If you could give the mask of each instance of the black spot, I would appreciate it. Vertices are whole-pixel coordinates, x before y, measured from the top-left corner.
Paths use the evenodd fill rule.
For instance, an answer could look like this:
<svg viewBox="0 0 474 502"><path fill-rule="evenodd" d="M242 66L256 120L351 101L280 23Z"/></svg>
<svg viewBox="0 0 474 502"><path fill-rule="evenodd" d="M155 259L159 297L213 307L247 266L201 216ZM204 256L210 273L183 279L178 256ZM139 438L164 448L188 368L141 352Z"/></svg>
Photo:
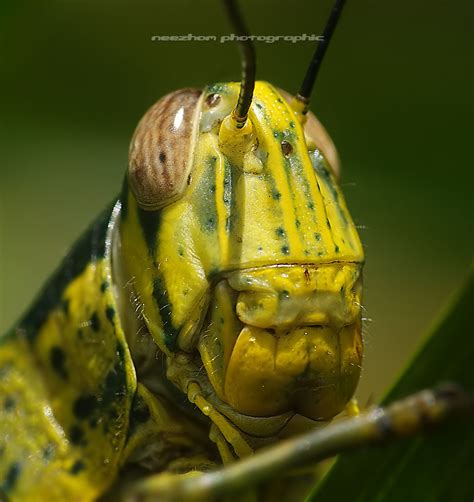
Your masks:
<svg viewBox="0 0 474 502"><path fill-rule="evenodd" d="M278 294L280 300L284 300L289 298L290 296L289 292L287 290L283 290L279 292L279 296Z"/></svg>
<svg viewBox="0 0 474 502"><path fill-rule="evenodd" d="M335 245L335 253L339 253L340 251L340 249L338 245Z"/></svg>
<svg viewBox="0 0 474 502"><path fill-rule="evenodd" d="M65 364L66 356L63 350L58 346L53 346L50 351L50 363L51 365L58 375L64 379L68 379L68 371Z"/></svg>
<svg viewBox="0 0 474 502"><path fill-rule="evenodd" d="M103 391L100 400L101 408L107 408L112 404L125 397L127 392L126 381L126 374L124 364L124 350L120 343L117 343L117 360L113 368L108 373L105 379Z"/></svg>
<svg viewBox="0 0 474 502"><path fill-rule="evenodd" d="M278 190L274 189L272 191L272 198L275 200L280 200L281 196L281 194Z"/></svg>
<svg viewBox="0 0 474 502"><path fill-rule="evenodd" d="M4 401L4 410L7 412L14 410L16 403L14 399L10 396L7 396Z"/></svg>
<svg viewBox="0 0 474 502"><path fill-rule="evenodd" d="M82 429L79 426L75 425L71 427L70 432L70 439L72 443L77 445L81 443L84 437L84 433Z"/></svg>
<svg viewBox="0 0 474 502"><path fill-rule="evenodd" d="M321 241L321 234L319 233L315 233L314 236L316 240L317 241Z"/></svg>
<svg viewBox="0 0 474 502"><path fill-rule="evenodd" d="M113 324L115 315L115 309L111 306L107 306L106 311L106 316L110 323Z"/></svg>
<svg viewBox="0 0 474 502"><path fill-rule="evenodd" d="M160 152L159 157L160 162L163 163L166 161L166 154L164 152Z"/></svg>
<svg viewBox="0 0 474 502"><path fill-rule="evenodd" d="M281 247L281 250L283 254L288 255L289 253L289 247L286 245Z"/></svg>
<svg viewBox="0 0 474 502"><path fill-rule="evenodd" d="M73 474L75 475L85 469L85 464L81 460L77 460L72 466L70 469L71 474Z"/></svg>
<svg viewBox="0 0 474 502"><path fill-rule="evenodd" d="M278 237L284 237L285 235L285 231L282 227L278 227L275 232Z"/></svg>
<svg viewBox="0 0 474 502"><path fill-rule="evenodd" d="M91 329L95 332L98 332L100 329L100 321L97 312L94 312L91 317L90 322Z"/></svg>
<svg viewBox="0 0 474 502"><path fill-rule="evenodd" d="M76 418L82 420L88 418L93 412L96 408L98 403L96 397L92 395L83 395L78 398L74 403L73 408L73 412Z"/></svg>
<svg viewBox="0 0 474 502"><path fill-rule="evenodd" d="M11 464L10 468L9 468L2 484L0 487L4 492L8 494L14 487L21 471L21 467L19 463L15 462L16 463Z"/></svg>
<svg viewBox="0 0 474 502"><path fill-rule="evenodd" d="M273 136L281 142L285 140L287 136L287 134L285 130L281 131L282 130L273 130Z"/></svg>
<svg viewBox="0 0 474 502"><path fill-rule="evenodd" d="M215 228L216 224L216 222L215 218L211 217L209 217L206 223L206 229L210 231L211 231Z"/></svg>
<svg viewBox="0 0 474 502"><path fill-rule="evenodd" d="M300 228L301 224L299 219L297 219L296 218L295 223L296 228Z"/></svg>
<svg viewBox="0 0 474 502"><path fill-rule="evenodd" d="M331 229L331 225L329 219L326 218L326 222L329 229Z"/></svg>
<svg viewBox="0 0 474 502"><path fill-rule="evenodd" d="M102 293L106 291L108 288L108 283L105 281L104 280L101 284L100 289Z"/></svg>

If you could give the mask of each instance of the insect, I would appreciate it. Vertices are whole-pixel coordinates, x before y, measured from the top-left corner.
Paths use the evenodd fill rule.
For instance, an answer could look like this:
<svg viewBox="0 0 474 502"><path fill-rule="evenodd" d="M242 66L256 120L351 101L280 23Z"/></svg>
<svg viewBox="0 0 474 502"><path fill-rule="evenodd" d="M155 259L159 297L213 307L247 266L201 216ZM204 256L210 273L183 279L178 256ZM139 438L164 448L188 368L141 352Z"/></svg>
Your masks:
<svg viewBox="0 0 474 502"><path fill-rule="evenodd" d="M361 319L362 246L337 182L337 157L332 141L307 107L318 68L344 2L337 1L300 91L294 98L265 82L255 81L255 56L251 42L243 42L243 82L208 85L204 90L182 89L163 97L144 115L131 141L128 169L120 196L78 241L18 325L0 339L0 488L3 496L12 500L92 500L107 493L117 483L159 472L183 475L246 457L285 434L296 415L324 423L342 411L352 397L358 381L362 356ZM234 3L227 1L230 16L239 34L247 33Z"/></svg>

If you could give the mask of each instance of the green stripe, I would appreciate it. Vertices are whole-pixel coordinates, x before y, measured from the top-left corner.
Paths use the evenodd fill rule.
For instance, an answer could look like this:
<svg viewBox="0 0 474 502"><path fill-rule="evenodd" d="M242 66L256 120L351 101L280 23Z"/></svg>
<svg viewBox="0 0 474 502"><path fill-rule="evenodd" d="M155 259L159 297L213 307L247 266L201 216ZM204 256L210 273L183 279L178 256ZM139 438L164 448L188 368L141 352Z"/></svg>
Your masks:
<svg viewBox="0 0 474 502"><path fill-rule="evenodd" d="M167 348L172 351L176 351L177 338L181 329L174 327L172 320L172 305L170 301L165 283L161 275L160 275L153 281L153 296L158 306L159 314L161 318L163 326L164 341Z"/></svg>

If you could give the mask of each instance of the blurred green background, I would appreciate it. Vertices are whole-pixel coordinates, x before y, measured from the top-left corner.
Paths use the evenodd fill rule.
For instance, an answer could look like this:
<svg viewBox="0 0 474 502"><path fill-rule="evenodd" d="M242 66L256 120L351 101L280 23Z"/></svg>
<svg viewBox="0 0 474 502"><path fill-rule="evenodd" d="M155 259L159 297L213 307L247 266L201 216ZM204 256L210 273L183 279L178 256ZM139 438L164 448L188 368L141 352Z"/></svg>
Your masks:
<svg viewBox="0 0 474 502"><path fill-rule="evenodd" d="M474 250L473 108L472 37L473 3L463 0L454 4L444 0L392 1L359 0L348 3L320 74L312 107L332 135L343 162L342 186L365 246L366 317L372 320L365 324L366 354L359 395L363 403L370 397L377 398L406 363L435 315L466 276ZM220 36L231 32L218 0L114 1L3 0L0 7L0 84L1 108L0 139L2 158L0 173L0 333L12 325L82 230L117 193L126 167L129 139L140 116L161 95L177 88L238 79L240 65L235 45L228 43L150 42L151 35L196 34ZM241 3L253 34L320 34L331 2L308 0L278 1L246 0ZM290 91L296 91L314 47L311 43L258 43L258 76Z"/></svg>

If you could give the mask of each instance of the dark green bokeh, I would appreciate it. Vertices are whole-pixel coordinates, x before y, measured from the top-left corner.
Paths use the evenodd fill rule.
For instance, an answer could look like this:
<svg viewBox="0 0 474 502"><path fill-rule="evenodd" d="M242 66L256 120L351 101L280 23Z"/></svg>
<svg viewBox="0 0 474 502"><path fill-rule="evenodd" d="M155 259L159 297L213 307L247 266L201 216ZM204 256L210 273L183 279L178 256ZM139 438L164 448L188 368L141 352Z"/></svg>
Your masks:
<svg viewBox="0 0 474 502"><path fill-rule="evenodd" d="M440 0L381 2L365 0L348 2L318 81L312 107L331 133L343 160L343 187L355 222L360 225L367 256L365 305L370 322L365 325L366 355L360 393L363 402L370 395L378 397L413 351L436 311L463 280L471 261L474 241L472 126L472 2L466 0L453 4ZM0 173L0 331L4 331L20 315L75 238L117 192L126 166L129 139L143 111L163 94L177 88L240 79L237 47L228 43L151 43L151 35L178 34L207 34L220 36L230 31L218 1L74 1L7 0L0 5L1 67L0 71L2 167ZM331 3L327 1L246 1L242 3L253 34L319 34ZM295 92L314 47L310 43L258 44L258 77Z"/></svg>

